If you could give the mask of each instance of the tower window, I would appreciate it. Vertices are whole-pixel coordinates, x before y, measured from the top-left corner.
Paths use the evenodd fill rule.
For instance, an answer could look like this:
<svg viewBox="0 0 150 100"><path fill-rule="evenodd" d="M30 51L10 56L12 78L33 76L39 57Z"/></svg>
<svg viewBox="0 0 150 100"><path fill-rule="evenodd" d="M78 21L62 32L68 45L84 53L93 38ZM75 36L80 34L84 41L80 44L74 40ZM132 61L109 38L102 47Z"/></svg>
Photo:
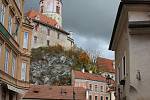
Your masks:
<svg viewBox="0 0 150 100"><path fill-rule="evenodd" d="M48 39L47 42L47 46L49 46L50 41Z"/></svg>
<svg viewBox="0 0 150 100"><path fill-rule="evenodd" d="M41 13L45 12L44 11L44 6L41 6Z"/></svg>
<svg viewBox="0 0 150 100"><path fill-rule="evenodd" d="M56 11L59 15L60 13L60 7L58 6L56 6Z"/></svg>
<svg viewBox="0 0 150 100"><path fill-rule="evenodd" d="M57 34L57 39L61 38L60 37L60 33Z"/></svg>
<svg viewBox="0 0 150 100"><path fill-rule="evenodd" d="M48 27L47 32L48 34L46 35L50 36L50 29Z"/></svg>
<svg viewBox="0 0 150 100"><path fill-rule="evenodd" d="M37 36L34 36L34 43L37 43Z"/></svg>

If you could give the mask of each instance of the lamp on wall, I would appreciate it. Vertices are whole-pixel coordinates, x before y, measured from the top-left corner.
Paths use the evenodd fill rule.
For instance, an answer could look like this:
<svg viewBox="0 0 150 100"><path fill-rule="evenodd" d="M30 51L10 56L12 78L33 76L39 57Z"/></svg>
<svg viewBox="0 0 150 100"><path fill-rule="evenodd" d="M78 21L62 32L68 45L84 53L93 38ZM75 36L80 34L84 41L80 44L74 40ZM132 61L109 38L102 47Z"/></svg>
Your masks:
<svg viewBox="0 0 150 100"><path fill-rule="evenodd" d="M137 72L136 76L137 80L141 80L141 74L140 70L137 70Z"/></svg>

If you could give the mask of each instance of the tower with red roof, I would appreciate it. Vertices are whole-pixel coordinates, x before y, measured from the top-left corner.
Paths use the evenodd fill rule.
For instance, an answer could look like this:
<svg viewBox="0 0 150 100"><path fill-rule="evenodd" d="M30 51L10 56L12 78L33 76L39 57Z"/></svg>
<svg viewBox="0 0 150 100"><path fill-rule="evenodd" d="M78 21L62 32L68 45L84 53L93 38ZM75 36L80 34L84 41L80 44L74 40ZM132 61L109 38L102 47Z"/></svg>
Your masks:
<svg viewBox="0 0 150 100"><path fill-rule="evenodd" d="M56 20L59 26L57 27L62 27L62 0L40 0L40 4L39 2L40 6L40 13L41 13L47 16L48 17L52 18L52 19Z"/></svg>

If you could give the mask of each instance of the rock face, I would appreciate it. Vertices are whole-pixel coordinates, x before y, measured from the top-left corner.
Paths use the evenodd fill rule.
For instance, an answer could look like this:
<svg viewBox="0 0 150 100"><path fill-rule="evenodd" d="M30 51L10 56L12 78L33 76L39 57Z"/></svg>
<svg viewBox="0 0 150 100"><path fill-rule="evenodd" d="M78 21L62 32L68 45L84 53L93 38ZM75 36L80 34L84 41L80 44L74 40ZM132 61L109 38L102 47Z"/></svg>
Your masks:
<svg viewBox="0 0 150 100"><path fill-rule="evenodd" d="M32 61L31 64L30 74L31 78L30 76L30 81L34 84L38 84L43 85L41 84L57 85L70 85L71 83L71 67L73 63L72 59L67 57L63 54L48 54L48 53L44 55L40 58Z"/></svg>

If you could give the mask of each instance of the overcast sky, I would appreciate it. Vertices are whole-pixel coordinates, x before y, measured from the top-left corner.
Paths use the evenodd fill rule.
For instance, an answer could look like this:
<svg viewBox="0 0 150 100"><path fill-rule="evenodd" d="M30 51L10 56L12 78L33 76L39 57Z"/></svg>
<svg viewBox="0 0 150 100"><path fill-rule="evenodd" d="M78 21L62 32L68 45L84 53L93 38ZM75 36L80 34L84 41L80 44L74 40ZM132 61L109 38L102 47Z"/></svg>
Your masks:
<svg viewBox="0 0 150 100"><path fill-rule="evenodd" d="M103 56L104 57L113 59L113 52L109 51L108 52L108 48L112 32L115 19L119 3L119 0L63 0L63 26L65 30L70 31L73 33L73 38L75 39L75 43L80 47L85 48L83 49L87 50L92 53ZM38 10L39 8L39 0L25 0L25 11L29 10L30 9L34 9Z"/></svg>

